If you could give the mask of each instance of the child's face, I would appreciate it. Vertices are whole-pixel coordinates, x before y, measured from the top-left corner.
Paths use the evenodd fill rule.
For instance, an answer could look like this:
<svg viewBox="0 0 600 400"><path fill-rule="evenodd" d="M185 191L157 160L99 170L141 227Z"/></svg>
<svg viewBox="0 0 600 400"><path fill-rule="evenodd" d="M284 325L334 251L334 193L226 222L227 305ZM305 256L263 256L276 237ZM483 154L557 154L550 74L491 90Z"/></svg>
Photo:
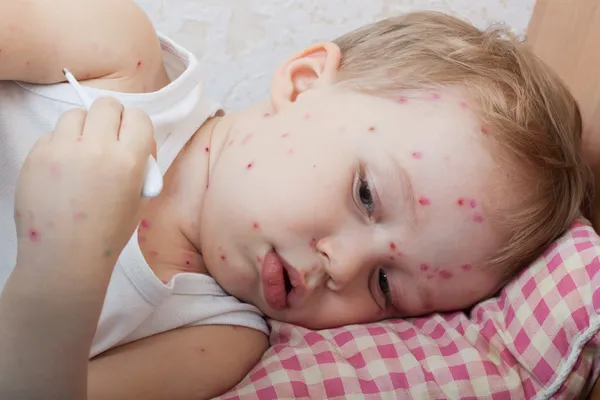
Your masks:
<svg viewBox="0 0 600 400"><path fill-rule="evenodd" d="M478 268L499 246L500 238L489 222L489 211L481 206L490 199L498 183L494 178L492 158L483 143L485 131L470 110L466 100L446 92L429 93L399 98L396 102L366 95L325 88L308 91L292 103L269 115L247 114L234 121L230 137L214 166L202 211L201 228L203 255L212 275L231 294L258 307L269 317L313 328L321 328L379 320L394 316L414 316L436 311L462 309L492 294L501 281L501 272Z"/></svg>

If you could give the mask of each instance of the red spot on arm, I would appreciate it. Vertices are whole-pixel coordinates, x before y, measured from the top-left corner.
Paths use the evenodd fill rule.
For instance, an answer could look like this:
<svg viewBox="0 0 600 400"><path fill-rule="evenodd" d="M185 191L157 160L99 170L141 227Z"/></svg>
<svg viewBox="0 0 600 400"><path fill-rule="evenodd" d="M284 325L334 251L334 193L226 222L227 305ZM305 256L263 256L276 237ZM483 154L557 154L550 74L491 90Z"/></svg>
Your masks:
<svg viewBox="0 0 600 400"><path fill-rule="evenodd" d="M421 196L418 201L420 205L425 206L429 206L431 203L430 199L426 197L422 196Z"/></svg>
<svg viewBox="0 0 600 400"><path fill-rule="evenodd" d="M149 221L145 219L143 219L140 224L140 227L143 229L149 229L151 225Z"/></svg>
<svg viewBox="0 0 600 400"><path fill-rule="evenodd" d="M476 200L472 199L471 199L469 203L470 208L474 209L474 207L475 209L477 205Z"/></svg>
<svg viewBox="0 0 600 400"><path fill-rule="evenodd" d="M422 153L420 152L413 152L412 155L413 158L416 159L421 159L422 157Z"/></svg>
<svg viewBox="0 0 600 400"><path fill-rule="evenodd" d="M472 269L472 266L469 264L465 264L461 266L461 269L464 271L468 271Z"/></svg>
<svg viewBox="0 0 600 400"><path fill-rule="evenodd" d="M459 206L463 206L464 205L464 201L466 201L462 198L459 198L457 202L457 203Z"/></svg>
<svg viewBox="0 0 600 400"><path fill-rule="evenodd" d="M454 275L450 272L445 270L440 270L439 273L440 277L444 279L451 279L453 276Z"/></svg>
<svg viewBox="0 0 600 400"><path fill-rule="evenodd" d="M253 225L253 229L257 230L261 227L260 226L258 222L254 222Z"/></svg>
<svg viewBox="0 0 600 400"><path fill-rule="evenodd" d="M249 169L251 169L252 168L254 164L252 163L248 163L250 164L247 164L246 168Z"/></svg>
<svg viewBox="0 0 600 400"><path fill-rule="evenodd" d="M37 229L33 228L30 228L28 232L28 236L31 242L39 242L41 239L41 234Z"/></svg>
<svg viewBox="0 0 600 400"><path fill-rule="evenodd" d="M395 251L397 248L397 244L396 246L395 242L390 242L389 247L389 248L391 251Z"/></svg>
<svg viewBox="0 0 600 400"><path fill-rule="evenodd" d="M425 272L426 271L430 270L429 269L429 265L425 264L421 264L420 266L420 270Z"/></svg>

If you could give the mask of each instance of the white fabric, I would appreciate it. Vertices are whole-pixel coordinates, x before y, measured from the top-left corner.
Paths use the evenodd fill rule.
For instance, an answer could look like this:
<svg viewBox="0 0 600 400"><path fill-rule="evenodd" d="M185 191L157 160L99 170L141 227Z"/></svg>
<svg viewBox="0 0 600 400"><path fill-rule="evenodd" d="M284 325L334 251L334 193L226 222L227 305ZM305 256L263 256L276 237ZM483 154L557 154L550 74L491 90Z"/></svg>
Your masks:
<svg viewBox="0 0 600 400"><path fill-rule="evenodd" d="M245 326L268 333L268 328L258 309L243 303L225 293L211 277L199 274L185 273L176 275L167 286L158 280L146 262L138 245L136 231L118 259L108 290L90 357L117 345L183 326L221 324ZM65 83L50 85L36 85L5 81L0 83L0 290L2 289L16 262L17 241L14 220L14 196L19 171L29 151L40 136L52 130L61 113L75 106L80 106L80 102L71 86ZM161 172L165 173L181 149L203 123L220 109L219 105L204 98L198 62L194 56L165 37L160 36L165 66L172 82L160 91L146 94L126 94L85 87L85 91L94 99L104 95L111 95L126 105L140 107L149 114L155 127L155 136L158 148L157 159Z"/></svg>

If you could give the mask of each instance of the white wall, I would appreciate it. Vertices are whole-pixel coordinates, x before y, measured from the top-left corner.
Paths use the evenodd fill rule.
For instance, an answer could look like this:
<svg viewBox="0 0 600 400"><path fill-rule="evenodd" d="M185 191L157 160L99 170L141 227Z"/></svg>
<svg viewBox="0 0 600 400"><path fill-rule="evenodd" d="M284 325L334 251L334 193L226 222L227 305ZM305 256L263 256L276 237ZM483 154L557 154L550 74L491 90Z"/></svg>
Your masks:
<svg viewBox="0 0 600 400"><path fill-rule="evenodd" d="M450 12L483 27L492 23L503 22L519 34L523 34L530 18L535 0L135 0L148 13L159 31L169 36L195 53L203 65L207 91L210 96L222 102L226 109L235 109L267 96L271 76L277 64L306 45L319 40L332 39L349 30L396 13L422 9L432 9Z"/></svg>

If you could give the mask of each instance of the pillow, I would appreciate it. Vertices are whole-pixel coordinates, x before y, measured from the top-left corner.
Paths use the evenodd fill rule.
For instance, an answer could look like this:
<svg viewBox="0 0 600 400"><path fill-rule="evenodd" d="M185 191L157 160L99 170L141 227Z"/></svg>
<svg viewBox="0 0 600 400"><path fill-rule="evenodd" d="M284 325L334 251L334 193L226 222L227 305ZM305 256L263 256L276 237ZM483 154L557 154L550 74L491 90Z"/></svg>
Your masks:
<svg viewBox="0 0 600 400"><path fill-rule="evenodd" d="M314 331L271 320L271 347L245 379L221 399L313 399L336 398L352 399L407 398L442 399L502 399L545 398L571 399L588 392L600 373L600 239L586 221L578 221L540 257L502 290L497 297L482 302L466 313L436 314L421 318L388 320L383 322L318 331Z"/></svg>

